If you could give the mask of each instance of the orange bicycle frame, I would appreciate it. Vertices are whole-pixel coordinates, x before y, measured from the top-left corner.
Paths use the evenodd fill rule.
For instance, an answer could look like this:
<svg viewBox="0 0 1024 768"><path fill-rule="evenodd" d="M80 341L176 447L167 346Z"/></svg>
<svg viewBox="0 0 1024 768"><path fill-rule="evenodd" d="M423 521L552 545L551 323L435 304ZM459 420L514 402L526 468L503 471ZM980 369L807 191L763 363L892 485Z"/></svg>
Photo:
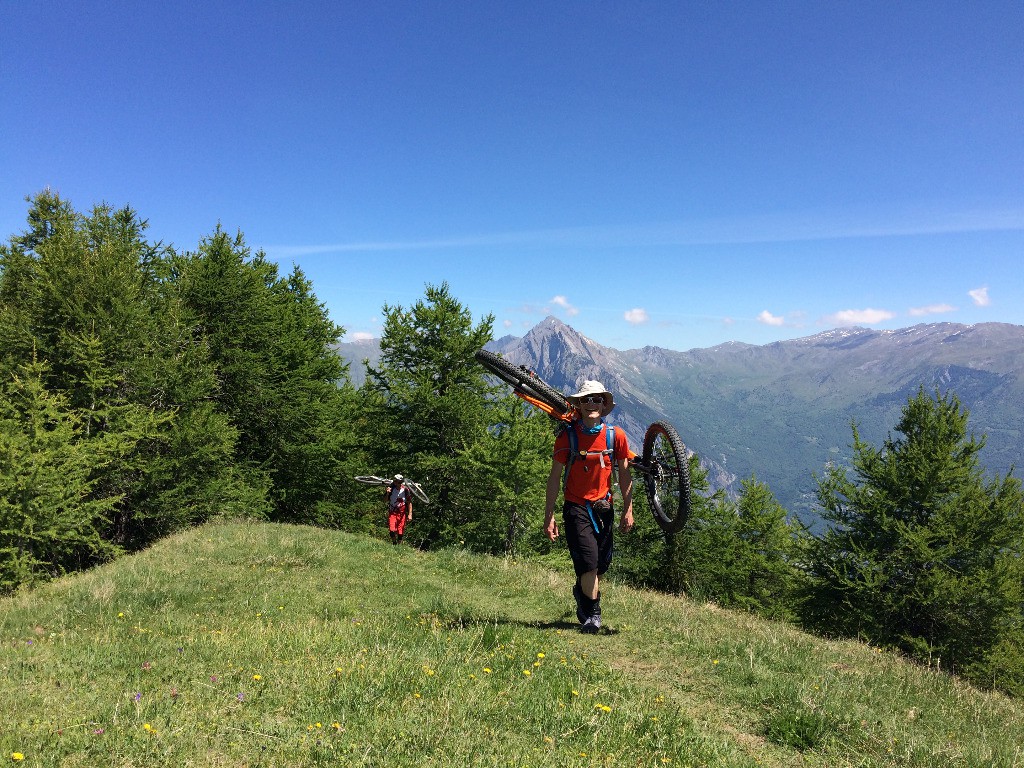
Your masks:
<svg viewBox="0 0 1024 768"><path fill-rule="evenodd" d="M570 424L576 418L576 411L573 407L566 413L558 411L548 404L522 392L518 388L513 387L514 394L520 398L543 411L553 418Z"/></svg>

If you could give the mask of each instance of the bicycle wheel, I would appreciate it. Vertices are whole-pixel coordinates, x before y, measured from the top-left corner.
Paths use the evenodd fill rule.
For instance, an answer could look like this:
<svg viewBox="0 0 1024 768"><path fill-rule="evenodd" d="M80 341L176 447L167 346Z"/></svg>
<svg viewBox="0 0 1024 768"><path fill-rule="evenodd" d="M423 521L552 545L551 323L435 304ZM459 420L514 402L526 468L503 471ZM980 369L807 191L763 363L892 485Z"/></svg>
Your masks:
<svg viewBox="0 0 1024 768"><path fill-rule="evenodd" d="M642 460L647 469L643 474L648 501L657 523L667 535L675 533L683 528L689 515L691 503L691 494L689 470L686 449L675 428L665 422L655 422L649 426L644 437Z"/></svg>
<svg viewBox="0 0 1024 768"><path fill-rule="evenodd" d="M422 503L427 504L429 503L429 498L423 490L421 484L409 480L405 480L406 485L417 499L419 499Z"/></svg>
<svg viewBox="0 0 1024 768"><path fill-rule="evenodd" d="M354 480L364 483L378 485L388 485L391 481L387 479L375 476L355 476Z"/></svg>
<svg viewBox="0 0 1024 768"><path fill-rule="evenodd" d="M555 411L565 415L574 408L562 394L542 380L525 366L517 366L489 351L481 349L475 353L475 358L482 366L519 392L524 393L546 404Z"/></svg>

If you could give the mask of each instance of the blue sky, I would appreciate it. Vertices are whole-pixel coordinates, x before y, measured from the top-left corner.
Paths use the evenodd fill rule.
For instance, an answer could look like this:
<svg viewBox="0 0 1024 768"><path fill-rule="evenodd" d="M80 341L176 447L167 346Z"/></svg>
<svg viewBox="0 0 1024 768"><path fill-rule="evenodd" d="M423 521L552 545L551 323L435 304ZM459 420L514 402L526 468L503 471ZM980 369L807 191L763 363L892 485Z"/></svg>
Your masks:
<svg viewBox="0 0 1024 768"><path fill-rule="evenodd" d="M23 231L27 196L49 186L84 211L101 202L135 208L150 222L150 237L190 251L219 223L283 265L299 264L348 340L379 333L383 304L408 306L423 296L424 284L445 282L476 318L493 313L496 335L521 334L551 313L603 344L625 350L650 344L682 350L736 340L759 344L847 325L892 328L937 321L1024 323L1024 3L1017 0L982 2L425 2L230 3L4 3L0 17L0 238Z"/></svg>

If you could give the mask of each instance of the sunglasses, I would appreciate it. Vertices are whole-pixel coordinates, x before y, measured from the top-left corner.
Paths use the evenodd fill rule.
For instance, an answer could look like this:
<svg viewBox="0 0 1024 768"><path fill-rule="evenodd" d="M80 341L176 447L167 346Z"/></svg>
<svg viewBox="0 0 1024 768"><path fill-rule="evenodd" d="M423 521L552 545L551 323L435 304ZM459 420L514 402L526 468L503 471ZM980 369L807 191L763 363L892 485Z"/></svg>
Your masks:
<svg viewBox="0 0 1024 768"><path fill-rule="evenodd" d="M604 396L590 395L579 398L579 402L582 404L604 404L605 400Z"/></svg>

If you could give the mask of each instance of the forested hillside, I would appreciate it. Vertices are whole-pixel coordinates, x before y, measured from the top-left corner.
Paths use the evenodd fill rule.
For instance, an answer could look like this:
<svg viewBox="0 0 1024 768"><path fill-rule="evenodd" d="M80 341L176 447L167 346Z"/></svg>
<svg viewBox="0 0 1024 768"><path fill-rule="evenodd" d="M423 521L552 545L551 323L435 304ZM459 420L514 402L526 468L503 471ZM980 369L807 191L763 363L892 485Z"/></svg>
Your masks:
<svg viewBox="0 0 1024 768"><path fill-rule="evenodd" d="M26 229L0 248L0 589L9 592L138 551L169 534L219 518L253 518L384 535L381 488L357 483L354 476L404 474L426 488L431 503L419 506L405 542L422 549L464 548L488 554L546 559L566 555L540 531L555 424L497 383L475 362L474 352L488 345L519 355L511 340L493 341L493 317L475 318L444 283L428 286L413 306L385 305L379 350L356 387L334 349L343 337L298 267L285 276L265 257L219 227L189 251L146 241L146 222L131 208L96 207L86 215L48 191L30 200ZM969 410L950 388L940 391L926 378L907 379L887 407L895 417L885 438L850 429L846 461L831 464L812 491L829 527L810 533L794 520L765 479L785 451L765 460L726 495L699 450L689 459L693 493L687 526L675 536L664 536L648 512L642 488L635 494L637 528L616 540L615 574L624 581L801 624L818 632L866 638L986 685L1024 694L1024 515L1020 482L983 462L983 436L970 429ZM530 339L543 374L601 376L616 392L616 416L631 432L665 409L674 388L644 390L641 361L664 368L671 355L659 349L617 354L581 337L559 346L564 327ZM769 359L745 363L748 376L772 370ZM682 418L680 432L697 435Z"/></svg>
<svg viewBox="0 0 1024 768"><path fill-rule="evenodd" d="M231 235L219 227L190 251L146 241L146 222L135 210L101 205L84 214L47 190L29 200L26 229L0 248L0 374L5 395L0 403L0 591L80 569L146 546L166 534L218 517L242 516L376 531L380 514L380 491L354 482L354 475L404 472L426 484L437 503L420 514L411 538L420 546L441 546L461 540L486 551L513 551L522 544L529 517L542 507L538 477L548 449L549 424L512 397L498 398L471 355L491 338L491 318L478 321L442 287L431 287L416 307L385 307L387 337L380 366L358 390L333 349L345 331L333 323L299 267L284 275L260 252L250 251L241 232Z"/></svg>

